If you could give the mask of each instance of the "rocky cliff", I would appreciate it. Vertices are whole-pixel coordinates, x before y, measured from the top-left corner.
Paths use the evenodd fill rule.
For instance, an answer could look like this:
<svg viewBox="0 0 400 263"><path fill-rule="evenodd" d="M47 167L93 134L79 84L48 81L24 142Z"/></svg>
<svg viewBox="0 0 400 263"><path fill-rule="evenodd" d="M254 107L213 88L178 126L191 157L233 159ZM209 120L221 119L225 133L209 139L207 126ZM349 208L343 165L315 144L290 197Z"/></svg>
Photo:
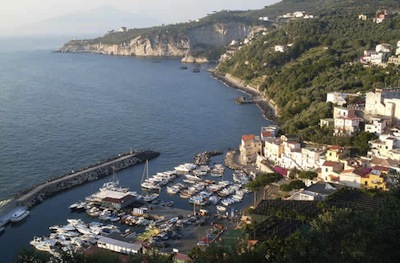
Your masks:
<svg viewBox="0 0 400 263"><path fill-rule="evenodd" d="M117 32L105 35L104 37L90 40L73 40L65 44L58 52L87 52L99 54L130 56L166 56L185 57L188 62L194 60L191 56L197 52L211 48L214 48L229 44L233 40L241 40L255 32L265 28L257 26L251 26L241 22L229 22L227 23L213 23L201 26L190 26L184 29L180 28L176 30L173 26L161 27L156 31L153 30L150 35L147 31L142 34L138 34L131 30L124 32Z"/></svg>

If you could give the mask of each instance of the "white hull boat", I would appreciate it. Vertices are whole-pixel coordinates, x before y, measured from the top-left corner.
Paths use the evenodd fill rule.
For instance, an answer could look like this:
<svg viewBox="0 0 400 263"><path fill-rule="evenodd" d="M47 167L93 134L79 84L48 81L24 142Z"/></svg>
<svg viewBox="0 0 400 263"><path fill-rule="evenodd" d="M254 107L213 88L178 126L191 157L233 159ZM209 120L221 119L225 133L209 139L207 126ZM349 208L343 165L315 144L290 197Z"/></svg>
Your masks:
<svg viewBox="0 0 400 263"><path fill-rule="evenodd" d="M218 205L216 207L218 211L223 212L227 211L226 210L226 207Z"/></svg>
<svg viewBox="0 0 400 263"><path fill-rule="evenodd" d="M27 217L30 213L29 211L24 208L20 208L22 209L19 209L13 213L10 219L11 222L14 223L18 222L22 220Z"/></svg>

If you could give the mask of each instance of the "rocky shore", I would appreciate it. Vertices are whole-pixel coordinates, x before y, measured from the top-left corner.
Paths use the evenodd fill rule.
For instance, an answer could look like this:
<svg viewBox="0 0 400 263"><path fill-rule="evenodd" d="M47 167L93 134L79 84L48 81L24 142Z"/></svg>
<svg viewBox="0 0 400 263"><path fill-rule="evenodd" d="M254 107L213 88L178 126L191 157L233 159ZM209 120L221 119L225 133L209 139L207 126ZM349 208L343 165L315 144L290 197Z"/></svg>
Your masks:
<svg viewBox="0 0 400 263"><path fill-rule="evenodd" d="M236 170L241 170L244 168L242 164L241 166L236 160L235 162L235 157L239 154L239 150L238 149L235 149L228 151L225 156L224 161L225 166L229 168L229 169Z"/></svg>
<svg viewBox="0 0 400 263"><path fill-rule="evenodd" d="M215 150L213 151L207 151L197 154L194 159L194 164L199 165L204 165L209 163L212 156L219 155L223 153L223 151L219 150Z"/></svg>
<svg viewBox="0 0 400 263"><path fill-rule="evenodd" d="M243 81L228 74L224 76L217 74L214 70L210 70L211 75L215 78L219 80L229 86L235 88L244 92L252 96L253 100L262 111L265 118L273 122L277 122L277 117L279 112L277 107L272 100L271 100L258 90L248 85Z"/></svg>
<svg viewBox="0 0 400 263"><path fill-rule="evenodd" d="M143 163L147 160L158 157L160 153L148 150L141 151L131 151L127 153L118 154L118 155L99 162L90 166L81 169L77 171L72 171L69 173L50 179L43 183L25 190L19 194L8 200L6 207L0 207L0 215L6 213L8 209L4 209L7 207L12 208L16 206L23 206L27 208L30 208L40 203L49 197L58 193L79 185L102 178L113 173L113 171L118 171L137 164Z"/></svg>

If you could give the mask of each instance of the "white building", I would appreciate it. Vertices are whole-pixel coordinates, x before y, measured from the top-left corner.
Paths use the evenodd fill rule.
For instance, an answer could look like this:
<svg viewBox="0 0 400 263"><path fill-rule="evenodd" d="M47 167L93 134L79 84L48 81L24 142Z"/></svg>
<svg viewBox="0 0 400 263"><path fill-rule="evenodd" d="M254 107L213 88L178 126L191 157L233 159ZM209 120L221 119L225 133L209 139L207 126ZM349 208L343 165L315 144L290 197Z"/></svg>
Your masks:
<svg viewBox="0 0 400 263"><path fill-rule="evenodd" d="M333 102L331 103L336 104L342 106L345 104L346 104L346 99L348 95L349 94L344 93L334 92L329 92L331 93L327 93L327 97L326 102Z"/></svg>
<svg viewBox="0 0 400 263"><path fill-rule="evenodd" d="M377 89L373 91L366 93L365 114L370 117L375 117L384 116L389 118L390 123L387 125L395 125L400 122L400 89L396 88L390 89Z"/></svg>
<svg viewBox="0 0 400 263"><path fill-rule="evenodd" d="M261 155L262 148L262 144L259 136L255 136L254 134L250 134L246 135L242 135L241 143L239 148L240 152L240 156L242 163L247 164L251 164L256 162L257 156L257 155Z"/></svg>
<svg viewBox="0 0 400 263"><path fill-rule="evenodd" d="M376 45L375 51L378 53L391 53L392 49L391 45L386 43L384 43Z"/></svg>
<svg viewBox="0 0 400 263"><path fill-rule="evenodd" d="M348 187L355 188L361 188L361 176L353 172L354 169L348 169L350 170L345 170L340 173L340 180L339 178L340 184L344 185Z"/></svg>
<svg viewBox="0 0 400 263"><path fill-rule="evenodd" d="M286 51L287 50L287 46L285 45L275 45L274 47L274 51L277 52L282 52L282 53Z"/></svg>
<svg viewBox="0 0 400 263"><path fill-rule="evenodd" d="M137 242L133 243L116 239L109 237L102 236L97 242L98 247L124 254L136 254L141 253L142 249L142 244Z"/></svg>
<svg viewBox="0 0 400 263"><path fill-rule="evenodd" d="M400 149L400 141L398 137L387 135L382 135L377 139L369 142L369 143L371 147L370 151L368 152L368 156L371 157L388 158L393 159L390 157L397 157L399 149ZM400 160L400 159L396 159L396 160Z"/></svg>
<svg viewBox="0 0 400 263"><path fill-rule="evenodd" d="M398 55L400 55L400 41L397 42L397 47L395 53L396 57Z"/></svg>
<svg viewBox="0 0 400 263"><path fill-rule="evenodd" d="M334 134L337 135L343 135L350 136L355 132L359 130L359 125L362 120L363 119L357 116L354 109L350 109L343 107L334 107Z"/></svg>
<svg viewBox="0 0 400 263"><path fill-rule="evenodd" d="M369 119L369 123L365 124L365 131L367 132L374 133L378 135L382 134L387 126L387 124L388 120L384 118L380 118L374 117Z"/></svg>

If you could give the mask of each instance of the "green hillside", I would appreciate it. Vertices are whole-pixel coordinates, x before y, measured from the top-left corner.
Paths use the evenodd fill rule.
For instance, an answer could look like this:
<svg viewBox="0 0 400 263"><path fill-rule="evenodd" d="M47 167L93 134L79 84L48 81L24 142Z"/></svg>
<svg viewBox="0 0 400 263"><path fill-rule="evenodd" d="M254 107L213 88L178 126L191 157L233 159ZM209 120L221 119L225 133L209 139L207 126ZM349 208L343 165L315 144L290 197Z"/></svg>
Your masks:
<svg viewBox="0 0 400 263"><path fill-rule="evenodd" d="M313 19L303 19L291 20L270 31L267 35L259 36L256 40L240 49L232 58L220 63L218 70L219 74L229 73L244 80L251 84L256 82L269 98L273 99L281 110L279 116L286 133L300 133L304 139L315 139L319 118L331 117L331 105L325 103L327 91L364 92L378 87L393 86L398 84L398 68L391 66L386 68L378 67L365 67L358 61L364 50L373 49L380 43L389 43L395 48L397 43L400 39L400 18L398 14L400 7L400 1L376 1L372 2L368 1L310 1L290 0L279 3L274 7L290 3L319 11ZM379 25L371 20L381 6L394 14ZM288 50L283 53L274 51L274 45L289 45ZM370 14L368 19L364 21L358 19L359 14ZM295 8L291 12L299 10Z"/></svg>

